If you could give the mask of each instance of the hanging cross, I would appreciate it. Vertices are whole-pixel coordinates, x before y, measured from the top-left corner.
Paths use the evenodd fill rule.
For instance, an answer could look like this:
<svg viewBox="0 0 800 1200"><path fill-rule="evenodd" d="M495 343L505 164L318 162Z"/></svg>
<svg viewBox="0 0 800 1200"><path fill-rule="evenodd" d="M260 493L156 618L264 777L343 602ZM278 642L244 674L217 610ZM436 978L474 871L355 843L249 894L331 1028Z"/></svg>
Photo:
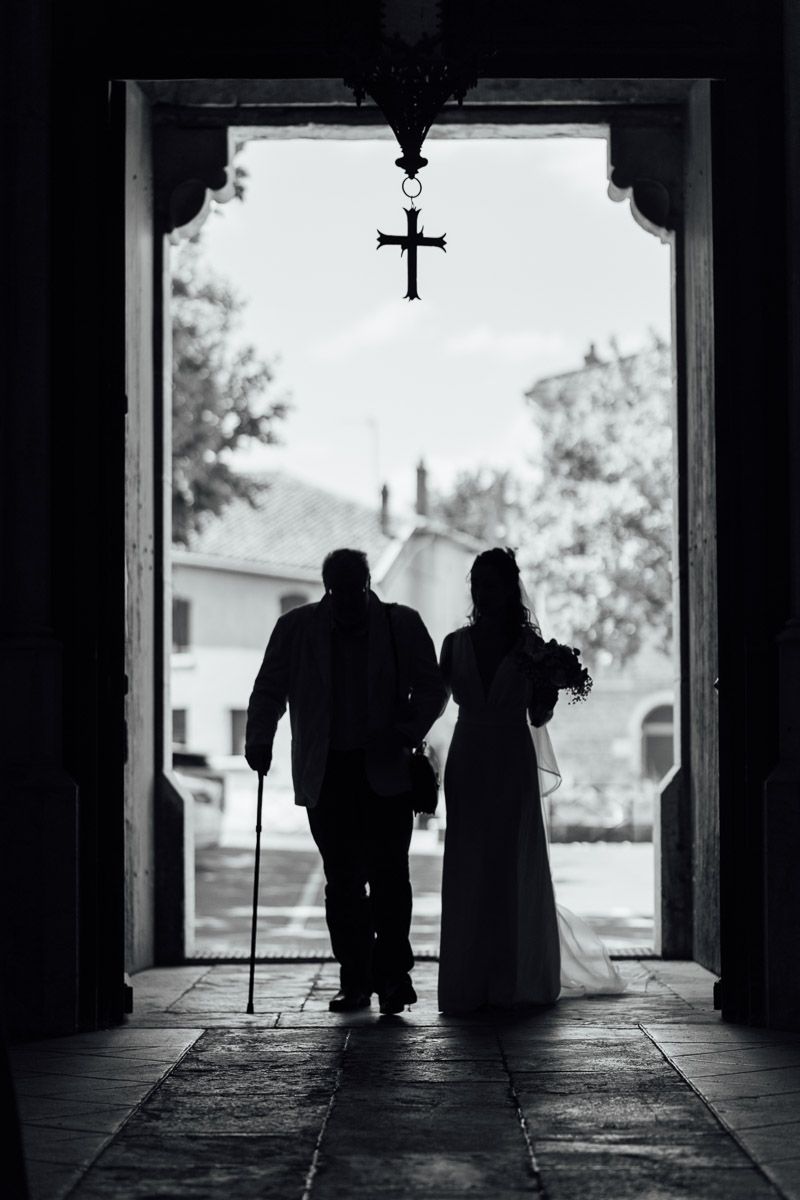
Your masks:
<svg viewBox="0 0 800 1200"><path fill-rule="evenodd" d="M399 245L402 253L408 250L408 288L405 298L410 300L420 298L417 289L417 247L422 246L428 246L437 247L446 252L445 241L446 234L439 237L424 237L424 230L417 231L417 221L421 211L415 208L412 203L411 208L403 210L407 213L407 235L385 235L378 230L378 248L387 245Z"/></svg>

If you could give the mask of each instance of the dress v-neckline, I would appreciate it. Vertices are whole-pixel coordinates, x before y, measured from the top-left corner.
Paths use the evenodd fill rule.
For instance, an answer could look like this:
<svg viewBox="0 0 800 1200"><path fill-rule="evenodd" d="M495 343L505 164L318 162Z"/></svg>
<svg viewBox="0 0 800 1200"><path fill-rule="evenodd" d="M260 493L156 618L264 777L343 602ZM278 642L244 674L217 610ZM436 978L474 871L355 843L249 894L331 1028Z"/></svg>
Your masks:
<svg viewBox="0 0 800 1200"><path fill-rule="evenodd" d="M465 629L465 635L469 643L473 667L485 704L489 704L498 675L517 644L516 640L509 650L500 658L490 681L488 689L486 687L479 667L476 650L470 628Z"/></svg>

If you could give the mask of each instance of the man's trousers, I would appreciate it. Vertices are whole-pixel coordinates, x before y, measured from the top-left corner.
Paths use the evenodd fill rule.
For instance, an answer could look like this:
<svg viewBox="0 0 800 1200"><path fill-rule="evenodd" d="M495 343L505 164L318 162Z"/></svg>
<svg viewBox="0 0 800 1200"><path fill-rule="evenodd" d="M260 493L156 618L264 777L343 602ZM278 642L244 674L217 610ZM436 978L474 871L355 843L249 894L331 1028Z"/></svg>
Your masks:
<svg viewBox="0 0 800 1200"><path fill-rule="evenodd" d="M409 794L385 797L374 792L367 781L364 751L330 751L318 805L308 810L311 832L322 855L326 881L326 915L333 952L340 965L341 988L345 991L384 992L403 980L415 964L409 940L412 906L408 859L413 817Z"/></svg>

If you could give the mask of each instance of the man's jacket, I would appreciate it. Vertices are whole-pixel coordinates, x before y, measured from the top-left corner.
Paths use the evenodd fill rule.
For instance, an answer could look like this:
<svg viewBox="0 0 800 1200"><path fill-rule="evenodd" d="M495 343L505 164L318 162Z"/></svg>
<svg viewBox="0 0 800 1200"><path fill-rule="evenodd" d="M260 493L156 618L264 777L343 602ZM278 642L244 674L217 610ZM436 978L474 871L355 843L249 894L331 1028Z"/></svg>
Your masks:
<svg viewBox="0 0 800 1200"><path fill-rule="evenodd" d="M330 601L325 597L319 602L298 607L281 616L274 627L249 702L246 732L246 746L272 746L277 724L288 703L292 737L292 773L296 804L312 808L317 803L325 771L329 746L332 702ZM432 641L420 616L414 609L397 604L387 605L371 592L368 606L367 727L366 772L371 789L382 795L397 795L410 789L407 749L388 748L380 736L395 730L409 747L422 740L448 701ZM396 646L398 670L396 670L389 619Z"/></svg>

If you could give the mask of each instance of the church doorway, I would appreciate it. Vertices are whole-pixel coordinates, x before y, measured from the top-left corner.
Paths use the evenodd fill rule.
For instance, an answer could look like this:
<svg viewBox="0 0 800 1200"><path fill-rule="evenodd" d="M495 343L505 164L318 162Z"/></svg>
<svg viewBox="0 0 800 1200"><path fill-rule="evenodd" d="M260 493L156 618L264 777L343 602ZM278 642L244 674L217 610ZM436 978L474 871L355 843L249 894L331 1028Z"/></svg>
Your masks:
<svg viewBox="0 0 800 1200"><path fill-rule="evenodd" d="M285 142L299 130L321 147L343 130L343 142L380 140L383 122L376 110L357 110L342 85L326 80L238 81L245 107L221 101L221 80L146 82L124 85L126 148L127 359L129 418L127 429L127 593L128 754L125 792L128 868L126 874L127 963L131 970L150 963L182 961L192 952L196 896L192 858L198 772L210 818L221 799L214 766L197 761L190 703L171 697L172 651L185 656L197 629L187 591L175 588L177 641L173 642L171 501L171 389L170 258L203 222L213 201L230 199L237 187L231 167L237 142L268 129ZM651 779L652 818L635 798L619 818L633 842L651 824L654 852L652 948L671 957L694 957L714 970L719 968L719 848L716 692L716 582L713 382L706 350L713 345L709 88L703 81L484 80L463 110L451 109L435 131L444 154L450 139L523 140L553 132L606 141L610 195L627 203L637 223L656 237L649 241L628 222L642 245L669 256L671 329L656 331L651 350L669 358L672 454L671 468L673 623L673 767L659 783ZM626 360L610 343L613 327L586 338L572 360L538 379L534 363L517 385L528 404L562 414L555 377ZM399 305L406 321L433 314L457 260L453 241L447 257L431 248L420 265L421 301ZM454 239L465 193L481 210L487 181L470 178L457 202L438 208L432 174L425 198L425 222L441 214L441 231ZM379 270L375 293L382 301L404 294L390 250L366 250L364 273ZM410 465L412 510L416 507L419 465L430 487L446 489L454 477L425 459L426 441L417 438ZM246 670L242 690L225 715L228 758L240 747L243 708L250 683ZM309 596L318 577L316 569L305 579L289 573L276 600L279 609ZM365 247L372 242L371 228L399 213L394 181L389 206L364 214ZM491 322L456 348L463 359L492 343ZM372 426L361 426L362 461L373 464L371 484L379 483ZM311 279L311 263L296 258L288 276L296 283ZM612 737L601 746L603 755L622 764L621 742ZM648 730L628 724L627 740L640 748ZM660 678L641 714L644 720L665 688ZM613 269L602 282L608 292L625 290ZM382 337L377 302L367 337ZM557 627L551 591L541 612ZM496 241L482 236L472 244L493 253ZM392 152L388 147L383 177L390 182ZM397 362L386 360L382 377L396 373ZM233 227L227 215L214 219L220 230ZM173 762L173 730L183 761ZM278 352L268 327L266 353ZM503 344L514 354L519 346L513 338ZM534 268L525 282L534 295ZM528 339L531 327L511 329ZM630 567L643 576L642 559ZM485 391L494 412L495 391ZM502 454L489 462L502 468Z"/></svg>
<svg viewBox="0 0 800 1200"><path fill-rule="evenodd" d="M400 212L390 141L359 127L318 136L242 137L237 166L242 197L215 208L201 230L175 236L171 250L174 391L170 654L166 656L172 767L185 799L186 956L240 958L248 949L255 793L242 753L246 700L272 623L290 607L318 599L320 559L337 544L356 544L368 550L377 592L420 609L436 644L469 613L467 573L474 554L492 543L515 548L544 634L582 645L596 683L587 706L561 705L551 727L563 775L562 787L546 799L558 900L590 920L617 954L654 953L659 942L653 845L659 841L660 787L674 765L672 713L677 708L672 566L675 537L674 448L673 239L646 237L624 208L607 200L608 130L497 129L436 139L426 181L425 226L447 228L448 256L420 254L420 302L404 303L405 267L392 251L376 255L370 222L387 229ZM327 954L322 875L303 811L292 804L286 727L281 727L266 792L259 948L268 958ZM417 825L412 844L416 950L437 953L444 803L438 818ZM272 445L197 429L223 415L205 381L216 371L219 394L249 382L253 410ZM444 757L455 714L452 705L430 736ZM238 330L225 323L236 316L229 289L245 297ZM249 494L234 494L227 471L253 482ZM483 234L484 213L495 213L505 233Z"/></svg>

